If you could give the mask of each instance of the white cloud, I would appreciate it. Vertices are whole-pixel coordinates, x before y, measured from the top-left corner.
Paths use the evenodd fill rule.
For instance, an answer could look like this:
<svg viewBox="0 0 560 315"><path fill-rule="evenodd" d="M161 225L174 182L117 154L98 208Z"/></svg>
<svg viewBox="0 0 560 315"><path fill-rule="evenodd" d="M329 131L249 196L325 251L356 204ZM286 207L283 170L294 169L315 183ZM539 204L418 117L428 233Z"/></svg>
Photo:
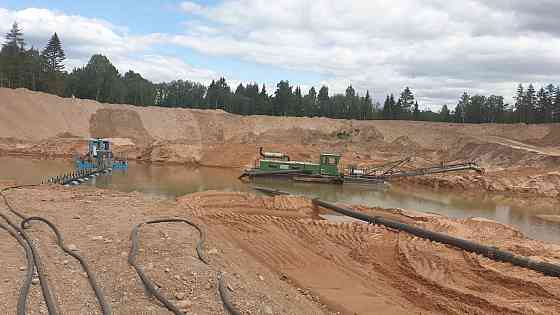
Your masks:
<svg viewBox="0 0 560 315"><path fill-rule="evenodd" d="M195 49L205 54L236 57L249 61L292 69L316 72L332 78L324 82L340 93L349 83L363 92L366 88L383 98L385 93L398 91L407 85L413 88L422 101L431 104L454 103L464 90L482 93L500 93L510 99L518 82L553 83L560 81L560 42L559 33L560 19L555 18L560 6L556 0L523 1L509 0L490 2L479 0L452 1L442 0L379 0L375 1L285 0L272 3L262 0L225 0L213 5L201 6L190 13L198 17L185 32L172 38L174 43Z"/></svg>
<svg viewBox="0 0 560 315"><path fill-rule="evenodd" d="M185 1L180 4L180 8L187 13L190 13L197 14L203 11L204 9L204 7L194 2L189 1Z"/></svg>
<svg viewBox="0 0 560 315"><path fill-rule="evenodd" d="M167 36L166 34L154 33L142 35L130 35L125 27L117 26L103 20L88 18L76 15L67 15L63 13L45 9L30 8L18 11L11 11L0 8L0 32L4 33L8 31L14 21L17 21L24 32L24 37L30 46L42 49L52 34L56 32L60 37L67 56L66 65L67 70L82 66L87 63L91 55L100 53L106 55L122 73L131 69L142 74L146 78L157 82L166 80L183 79L206 81L213 73L207 70L198 69L175 57L158 55L154 50L153 46L164 42Z"/></svg>

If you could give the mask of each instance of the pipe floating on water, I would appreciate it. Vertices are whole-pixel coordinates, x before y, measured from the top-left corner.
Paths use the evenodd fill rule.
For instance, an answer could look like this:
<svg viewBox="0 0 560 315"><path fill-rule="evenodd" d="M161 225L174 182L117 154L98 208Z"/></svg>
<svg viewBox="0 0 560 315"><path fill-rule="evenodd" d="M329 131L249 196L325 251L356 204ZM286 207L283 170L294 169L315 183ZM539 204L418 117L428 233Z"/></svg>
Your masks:
<svg viewBox="0 0 560 315"><path fill-rule="evenodd" d="M261 187L251 186L252 189L268 194L273 195L290 195L290 193L288 192L283 191L275 189L271 189L263 187Z"/></svg>
<svg viewBox="0 0 560 315"><path fill-rule="evenodd" d="M548 276L560 277L560 265L534 260L524 256L519 256L507 251L501 250L495 247L487 246L467 240L454 237L441 233L431 231L403 223L376 216L374 217L326 202L319 199L313 199L313 204L320 206L351 217L373 224L379 224L397 230L406 232L419 237L460 248L467 251L479 254L496 261L507 262L517 266L537 271Z"/></svg>

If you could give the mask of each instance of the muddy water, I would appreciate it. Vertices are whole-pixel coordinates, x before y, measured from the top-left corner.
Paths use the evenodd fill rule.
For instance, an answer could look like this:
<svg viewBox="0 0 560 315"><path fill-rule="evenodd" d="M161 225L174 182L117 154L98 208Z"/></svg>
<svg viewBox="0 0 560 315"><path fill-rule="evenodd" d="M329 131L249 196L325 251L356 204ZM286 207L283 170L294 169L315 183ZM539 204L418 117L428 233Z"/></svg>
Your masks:
<svg viewBox="0 0 560 315"><path fill-rule="evenodd" d="M560 207L546 209L519 207L514 200L482 195L469 197L455 193L441 193L425 190L382 185L376 186L313 184L309 183L294 183L284 180L262 179L254 184L279 189L294 193L317 197L330 201L390 208L400 208L435 213L457 218L476 217L483 217L514 226L530 237L560 243L560 223L547 222L535 217L536 214L551 214L560 215ZM238 191L251 191L250 187L237 179L239 172L235 170L210 168L189 168L184 166L131 163L128 171L115 171L111 176L99 176L88 184L103 188L114 189L122 191L140 191L146 193L174 197L194 192L209 190ZM0 180L14 180L21 184L35 183L43 177L52 176L73 170L71 161L57 160L42 160L7 157L0 157Z"/></svg>

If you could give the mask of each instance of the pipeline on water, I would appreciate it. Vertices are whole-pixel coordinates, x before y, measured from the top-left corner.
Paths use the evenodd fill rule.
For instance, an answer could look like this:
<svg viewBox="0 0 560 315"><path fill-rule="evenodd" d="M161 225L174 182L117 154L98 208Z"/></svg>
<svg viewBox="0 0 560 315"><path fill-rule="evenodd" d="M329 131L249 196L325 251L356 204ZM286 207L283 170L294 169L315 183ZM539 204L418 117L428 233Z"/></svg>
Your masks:
<svg viewBox="0 0 560 315"><path fill-rule="evenodd" d="M382 225L396 230L403 231L422 238L453 246L467 251L482 255L493 260L503 262L507 262L517 266L533 270L548 276L560 277L560 265L535 260L493 247L480 244L467 240L459 238L417 227L378 216L371 216L315 198L312 201L314 205L320 206L359 220L369 223ZM256 190L273 195L291 195L287 192L260 187L252 187Z"/></svg>
<svg viewBox="0 0 560 315"><path fill-rule="evenodd" d="M204 264L209 265L208 261L204 255L204 244L206 240L206 235L203 229L198 225L186 219L170 218L172 219L162 219L149 221L135 225L132 230L131 237L132 244L130 253L128 259L129 264L134 268L148 293L155 297L160 302L170 311L177 315L183 315L183 312L174 304L159 292L159 290L154 283L144 272L142 267L137 263L136 259L139 249L139 233L141 225L146 225L162 223L185 223L195 228L199 233L199 240L197 241L196 248L197 256ZM227 287L225 281L221 272L220 272L218 280L218 288L221 299L225 309L232 315L237 315L241 313L235 309L229 298L226 291Z"/></svg>

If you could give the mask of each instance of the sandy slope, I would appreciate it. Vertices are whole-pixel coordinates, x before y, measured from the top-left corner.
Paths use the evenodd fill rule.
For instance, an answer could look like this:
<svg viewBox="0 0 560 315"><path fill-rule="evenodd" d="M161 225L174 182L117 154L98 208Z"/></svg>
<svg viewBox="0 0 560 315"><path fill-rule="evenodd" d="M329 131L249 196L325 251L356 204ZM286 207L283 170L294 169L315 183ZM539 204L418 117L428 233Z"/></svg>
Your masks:
<svg viewBox="0 0 560 315"><path fill-rule="evenodd" d="M204 227L209 238L205 248L211 266L200 264L195 253L196 231L187 226L172 224L143 228L140 241L140 263L161 288L161 292L175 302L189 301L188 314L223 314L216 288L216 273L225 270L233 303L245 314L556 314L560 312L560 280L504 263L499 263L456 249L377 226L355 222L331 223L317 216L322 210L313 208L310 200L298 197L261 197L245 193L206 192L183 196L176 202L138 193L124 193L85 187L68 188L51 186L10 191L7 198L24 214L44 216L59 226L67 244L73 244L90 264L115 314L149 313L167 314L164 308L146 295L136 275L127 263L132 225L146 220L167 217L190 218ZM488 244L537 259L560 263L560 247L528 239L512 228L482 219L460 220L403 211L354 207L359 210ZM47 271L49 282L63 313L97 313L96 300L78 263L58 249L51 231L38 222L28 232L37 244ZM24 265L23 253L17 244L6 232L0 232L0 282L0 313L5 314L15 310L19 287L25 273L20 267ZM33 285L29 304L30 314L46 313L39 286ZM0 205L0 211L16 220L4 207Z"/></svg>
<svg viewBox="0 0 560 315"><path fill-rule="evenodd" d="M316 160L320 152L339 152L343 154L343 164L374 164L414 156L414 166L427 166L445 161L474 160L490 172L496 172L497 179L486 185L475 184L468 176L460 179L469 181L473 189L483 189L499 191L520 191L528 187L527 183L534 180L533 176L542 176L560 169L560 125L508 125L486 124L477 125L399 121L356 121L319 118L300 118L253 116L244 117L213 110L172 109L103 104L91 100L66 99L51 95L23 90L0 89L0 153L60 156L68 156L77 151L85 151L85 139L92 137L113 138L117 151L128 152L130 157L148 161L190 163L210 166L243 168L253 164L259 146L289 153L293 159ZM503 177L499 171L512 170L530 170L518 178ZM536 183L537 190L546 190L548 195L559 194L558 187L551 189ZM454 177L444 177L450 187L454 185Z"/></svg>

